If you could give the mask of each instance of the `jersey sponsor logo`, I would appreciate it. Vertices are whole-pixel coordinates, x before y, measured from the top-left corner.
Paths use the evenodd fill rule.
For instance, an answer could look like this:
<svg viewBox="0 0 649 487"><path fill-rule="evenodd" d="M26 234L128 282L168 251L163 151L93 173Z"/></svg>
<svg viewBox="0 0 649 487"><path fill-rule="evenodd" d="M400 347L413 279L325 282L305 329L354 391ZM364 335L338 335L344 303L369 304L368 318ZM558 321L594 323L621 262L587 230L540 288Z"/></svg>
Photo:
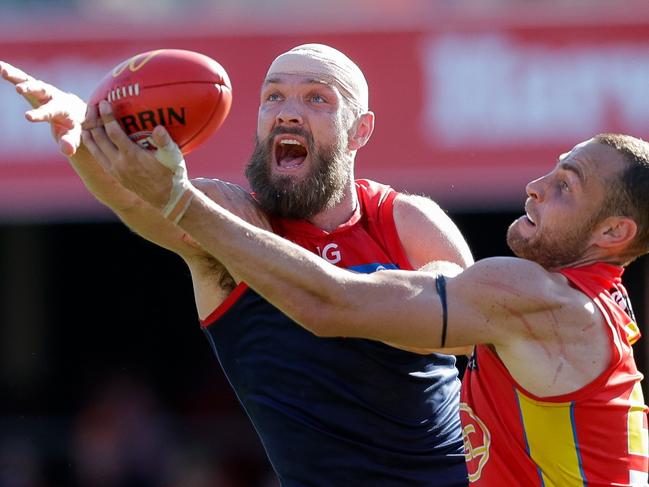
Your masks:
<svg viewBox="0 0 649 487"><path fill-rule="evenodd" d="M347 267L347 269L358 273L363 273L367 274L379 271L388 270L393 270L398 269L398 265L383 263L367 263L369 264L364 264L352 266Z"/></svg>
<svg viewBox="0 0 649 487"><path fill-rule="evenodd" d="M491 434L487 427L466 403L460 403L459 407L460 411L465 456L468 472L469 481L474 482L480 479L483 470L489 459L491 440Z"/></svg>
<svg viewBox="0 0 649 487"><path fill-rule="evenodd" d="M334 243L327 244L322 250L318 245L317 249L318 253L323 259L332 264L336 264L342 260L341 250L338 250L338 245Z"/></svg>

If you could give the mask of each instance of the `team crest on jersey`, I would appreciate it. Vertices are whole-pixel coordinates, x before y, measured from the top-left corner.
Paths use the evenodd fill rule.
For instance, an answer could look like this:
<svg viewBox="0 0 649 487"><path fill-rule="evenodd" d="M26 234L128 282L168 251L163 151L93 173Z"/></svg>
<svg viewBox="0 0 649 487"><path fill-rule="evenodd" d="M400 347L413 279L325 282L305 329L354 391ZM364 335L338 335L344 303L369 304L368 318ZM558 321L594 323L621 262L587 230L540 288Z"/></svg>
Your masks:
<svg viewBox="0 0 649 487"><path fill-rule="evenodd" d="M480 479L483 470L488 462L489 458L491 439L491 435L487 427L466 403L461 403L459 408L463 428L462 431L465 455L468 472L469 481L474 482Z"/></svg>

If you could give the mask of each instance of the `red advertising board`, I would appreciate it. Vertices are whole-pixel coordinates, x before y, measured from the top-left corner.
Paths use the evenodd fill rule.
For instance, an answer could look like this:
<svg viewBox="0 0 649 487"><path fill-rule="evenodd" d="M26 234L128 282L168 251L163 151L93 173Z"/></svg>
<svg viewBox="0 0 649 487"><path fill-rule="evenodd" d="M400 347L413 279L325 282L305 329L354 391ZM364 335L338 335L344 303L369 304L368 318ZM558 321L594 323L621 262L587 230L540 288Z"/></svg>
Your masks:
<svg viewBox="0 0 649 487"><path fill-rule="evenodd" d="M81 31L31 40L0 39L0 57L85 98L111 66L139 52L168 47L196 50L217 59L228 71L233 85L233 106L229 117L217 135L187 158L190 175L231 180L245 185L242 169L251 152L255 131L260 82L270 62L280 53L305 41L327 43L345 52L362 67L370 86L370 106L376 115L376 130L368 145L359 152L356 164L356 176L376 179L400 189L429 194L448 208L490 210L519 208L523 202L525 182L550 170L559 154L598 132L623 132L646 138L649 132L649 22L559 22L551 16L535 23L466 22L452 27L436 24L421 30L291 35L222 35L186 30L186 35L160 35L161 30L132 37L105 29L98 36L91 26ZM94 218L101 215L101 207L89 195L63 157L57 154L46 127L33 127L22 118L26 105L6 82L0 86L0 219L45 218L65 219Z"/></svg>

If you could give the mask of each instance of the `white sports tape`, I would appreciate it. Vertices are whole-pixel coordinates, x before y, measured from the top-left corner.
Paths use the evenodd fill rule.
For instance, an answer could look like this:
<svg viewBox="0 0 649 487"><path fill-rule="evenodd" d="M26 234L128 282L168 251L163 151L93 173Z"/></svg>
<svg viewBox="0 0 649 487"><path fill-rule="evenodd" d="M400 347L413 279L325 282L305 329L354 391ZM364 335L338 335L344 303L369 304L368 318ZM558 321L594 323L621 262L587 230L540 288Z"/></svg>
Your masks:
<svg viewBox="0 0 649 487"><path fill-rule="evenodd" d="M168 201L161 211L163 215L167 218L174 212L174 222L177 223L180 219L189 205L189 201L180 214L174 211L185 193L193 187L188 179L185 161L181 151L178 147L172 140L166 145L162 147L157 146L153 140L150 140L152 144L157 147L155 154L156 159L163 165L168 168L173 172L171 193Z"/></svg>

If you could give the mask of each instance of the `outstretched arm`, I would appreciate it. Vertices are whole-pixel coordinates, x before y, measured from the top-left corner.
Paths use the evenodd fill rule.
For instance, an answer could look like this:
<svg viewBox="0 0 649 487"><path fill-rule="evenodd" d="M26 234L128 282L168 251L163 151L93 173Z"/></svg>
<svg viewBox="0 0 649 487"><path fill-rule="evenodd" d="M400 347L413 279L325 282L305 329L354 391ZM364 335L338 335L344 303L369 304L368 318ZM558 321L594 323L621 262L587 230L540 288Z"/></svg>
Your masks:
<svg viewBox="0 0 649 487"><path fill-rule="evenodd" d="M328 264L313 254L269 232L260 230L248 224L207 198L187 181L182 186L193 199L179 222L180 226L206 250L226 265L235 278L245 281L295 320L318 335L364 337L408 347L435 348L442 344L443 322L442 303L436 289L435 274L428 272L398 271L384 271L366 275L353 273ZM527 282L544 282L544 279L529 279L535 273L545 273L539 266L516 259L498 260L474 265L448 281L448 315L447 346L459 346L477 343L504 343L513 332L507 329L514 323L507 307L512 305L522 314L543 306L542 289L521 288ZM109 157L105 161L107 168L124 184L156 208L167 207L173 185L172 170L151 158L139 159L137 165L132 158ZM107 134L119 153L140 153L142 149L131 142L111 116L109 104L102 102L100 106ZM172 143L165 129L157 126L152 136L158 147L165 147ZM494 284L502 283L507 273L513 292Z"/></svg>
<svg viewBox="0 0 649 487"><path fill-rule="evenodd" d="M144 237L172 250L190 249L181 239L182 231L162 219L158 210L153 208L139 197L119 184L97 161L87 145L82 144L82 125L86 119L87 106L84 101L74 94L65 92L26 73L11 64L0 61L0 72L3 78L13 84L16 90L33 108L24 114L28 121L36 123L50 123L52 134L60 152L65 156L91 193L101 202L110 208L132 229ZM88 123L95 124L97 119L96 109L92 107L88 112ZM156 227L156 223L162 223L161 228Z"/></svg>
<svg viewBox="0 0 649 487"><path fill-rule="evenodd" d="M300 324L319 336L341 336L373 339L403 347L422 348L458 347L483 343L493 344L505 360L533 347L539 347L542 354L552 354L552 343L563 341L562 348L572 341L563 334L570 332L572 322L587 323L593 313L587 306L588 298L566 286L564 276L550 273L535 263L518 258L500 257L481 260L455 276L446 278L446 300L438 293L437 273L416 271L382 271L370 274L358 274L333 266L317 256L271 233L254 228L192 190L195 198L179 224L240 278Z"/></svg>
<svg viewBox="0 0 649 487"><path fill-rule="evenodd" d="M446 282L446 330L444 326L444 310L435 275L429 272L383 270L372 274L357 274L335 267L317 256L271 233L257 230L194 191L194 200L180 222L182 227L264 297L316 335L368 338L406 348L458 347L473 344L490 344L515 380L530 392L540 396L552 396L572 392L591 382L605 370L611 359L610 332L600 311L586 295L570 287L561 274L551 273L531 261L506 257L483 259Z"/></svg>
<svg viewBox="0 0 649 487"><path fill-rule="evenodd" d="M554 281L548 283L548 273L536 264L519 259L496 258L480 261L457 275L446 279L446 305L447 327L444 331L444 304L438 291L436 273L414 271L382 271L370 274L358 274L331 265L317 256L273 234L252 227L191 189L195 198L179 224L183 228L229 268L236 275L303 326L319 336L342 336L374 339L399 346L421 348L458 347L480 343L491 343L499 347L506 347L530 331L525 326L548 319L542 315L556 294ZM542 341L547 330L539 327L536 337Z"/></svg>
<svg viewBox="0 0 649 487"><path fill-rule="evenodd" d="M187 236L185 232L160 214L159 209L153 207L138 195L127 189L106 171L102 162L111 143L106 137L95 106L89 107L78 97L37 79L8 63L0 61L0 73L32 107L25 115L30 122L50 124L54 139L60 151L68 160L90 192L101 202L110 208L130 229L144 238L177 253L185 260L191 271L194 284L196 303L200 317L206 317L227 295L234 284L225 267ZM219 203L254 224L265 227L269 226L265 217L246 190L234 184L213 180L200 180L195 183L200 190Z"/></svg>
<svg viewBox="0 0 649 487"><path fill-rule="evenodd" d="M148 240L189 258L202 253L196 246L189 244L181 229L161 216L159 210L126 188L104 169L99 160L105 155L110 143L106 137L96 107L88 107L84 101L74 94L65 92L52 85L39 80L10 64L0 60L0 73L3 78L14 85L16 90L33 108L24 114L29 122L50 124L54 139L60 151L69 161L90 192L101 202L107 206L131 229ZM200 180L198 187L227 208L256 224L267 226L267 222L246 191L235 185L219 181Z"/></svg>

